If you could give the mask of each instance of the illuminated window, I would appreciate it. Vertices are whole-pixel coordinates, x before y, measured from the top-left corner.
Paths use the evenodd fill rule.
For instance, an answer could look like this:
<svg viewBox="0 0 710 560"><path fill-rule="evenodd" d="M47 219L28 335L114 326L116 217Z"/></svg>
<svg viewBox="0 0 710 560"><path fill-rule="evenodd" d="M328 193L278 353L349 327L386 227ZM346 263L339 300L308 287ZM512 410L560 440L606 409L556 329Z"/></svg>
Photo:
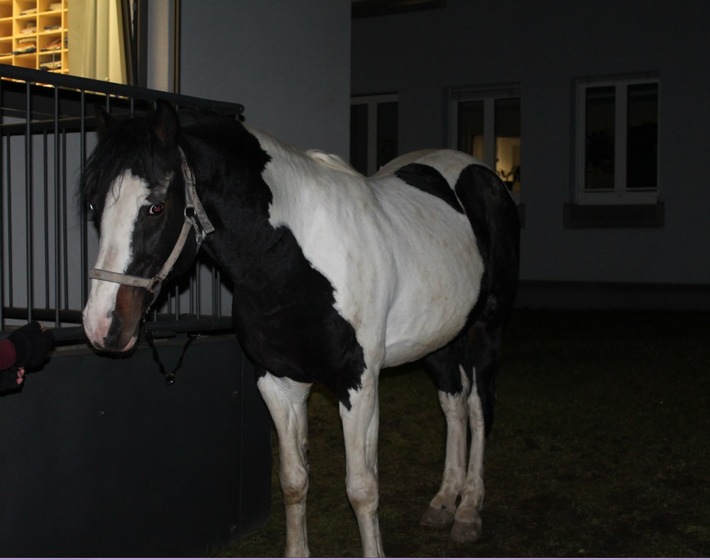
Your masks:
<svg viewBox="0 0 710 560"><path fill-rule="evenodd" d="M145 7L140 8L136 0L0 0L0 64L4 64L119 83L137 84L136 75L136 32L139 20L145 20Z"/></svg>
<svg viewBox="0 0 710 560"><path fill-rule="evenodd" d="M499 176L508 187L516 199L519 199L521 187L521 161L520 157L521 143L520 131L521 111L520 89L515 87L484 89L461 89L451 90L449 97L449 126L450 132L449 145L474 156L496 171Z"/></svg>

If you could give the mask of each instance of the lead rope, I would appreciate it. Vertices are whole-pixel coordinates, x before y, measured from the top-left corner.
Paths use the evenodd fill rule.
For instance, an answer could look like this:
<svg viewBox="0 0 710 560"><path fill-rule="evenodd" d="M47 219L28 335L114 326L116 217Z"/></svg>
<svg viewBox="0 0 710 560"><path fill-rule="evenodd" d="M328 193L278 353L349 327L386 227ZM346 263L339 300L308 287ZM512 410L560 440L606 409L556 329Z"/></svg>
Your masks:
<svg viewBox="0 0 710 560"><path fill-rule="evenodd" d="M182 351L175 366L171 371L167 371L161 360L152 335L144 324L143 327L145 339L152 351L153 358L159 368L160 373L164 377L166 385L172 385L174 384L177 372L183 366L183 360L187 350L192 343L199 335L188 333L188 337L187 340L183 346Z"/></svg>

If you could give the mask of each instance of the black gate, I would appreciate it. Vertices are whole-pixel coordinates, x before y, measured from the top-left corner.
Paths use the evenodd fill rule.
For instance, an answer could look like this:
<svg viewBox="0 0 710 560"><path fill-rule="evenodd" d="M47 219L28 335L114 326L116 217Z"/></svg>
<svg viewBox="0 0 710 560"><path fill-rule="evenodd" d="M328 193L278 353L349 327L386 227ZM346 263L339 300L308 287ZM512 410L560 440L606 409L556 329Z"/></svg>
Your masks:
<svg viewBox="0 0 710 560"><path fill-rule="evenodd" d="M117 116L150 109L156 97L166 98L180 108L197 108L238 115L242 105L222 103L0 65L0 330L6 333L30 320L39 319L52 328L58 345L45 369L29 375L21 392L0 395L0 556L196 556L259 526L268 517L270 500L270 418L256 390L253 367L245 358L229 328L230 289L210 263L202 261L194 274L164 294L146 327L153 335L161 360L171 368L177 361L187 336L198 338L190 347L174 385L165 385L150 350L142 344L130 359L99 358L86 345L79 314L88 294L88 272L97 252L97 239L77 203L75 187L79 171L96 141L93 129L93 107L98 103Z"/></svg>

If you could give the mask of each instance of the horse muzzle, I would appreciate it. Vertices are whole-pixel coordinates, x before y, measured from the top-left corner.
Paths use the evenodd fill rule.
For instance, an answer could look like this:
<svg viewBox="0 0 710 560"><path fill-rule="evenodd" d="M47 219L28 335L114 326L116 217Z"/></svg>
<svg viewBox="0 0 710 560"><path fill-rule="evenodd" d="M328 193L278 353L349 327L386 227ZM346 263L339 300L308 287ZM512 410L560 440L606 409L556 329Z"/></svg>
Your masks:
<svg viewBox="0 0 710 560"><path fill-rule="evenodd" d="M90 298L83 312L83 324L85 333L92 346L98 350L107 352L124 353L130 351L137 342L140 325L144 312L150 302L147 291L143 289L124 286L119 286L113 305L103 303L97 298Z"/></svg>

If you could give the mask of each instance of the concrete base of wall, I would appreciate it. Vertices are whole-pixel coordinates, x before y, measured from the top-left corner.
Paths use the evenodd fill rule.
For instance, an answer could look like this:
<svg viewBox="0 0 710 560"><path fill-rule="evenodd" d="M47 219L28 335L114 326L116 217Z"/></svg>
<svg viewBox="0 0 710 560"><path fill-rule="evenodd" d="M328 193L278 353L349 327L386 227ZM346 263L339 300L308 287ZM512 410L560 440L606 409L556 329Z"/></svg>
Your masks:
<svg viewBox="0 0 710 560"><path fill-rule="evenodd" d="M532 281L520 281L516 307L534 309L614 309L647 310L705 311L710 311L710 285L650 284L574 282Z"/></svg>
<svg viewBox="0 0 710 560"><path fill-rule="evenodd" d="M188 350L174 385L166 386L147 347L141 347L130 359L101 358L88 349L56 350L44 370L28 375L22 392L0 395L0 557L115 557L206 556L214 548L258 527L269 516L271 477L271 420L255 385L253 366L244 358L233 335L198 339ZM176 339L171 342L158 342L160 357L168 368L175 366L184 340Z"/></svg>

